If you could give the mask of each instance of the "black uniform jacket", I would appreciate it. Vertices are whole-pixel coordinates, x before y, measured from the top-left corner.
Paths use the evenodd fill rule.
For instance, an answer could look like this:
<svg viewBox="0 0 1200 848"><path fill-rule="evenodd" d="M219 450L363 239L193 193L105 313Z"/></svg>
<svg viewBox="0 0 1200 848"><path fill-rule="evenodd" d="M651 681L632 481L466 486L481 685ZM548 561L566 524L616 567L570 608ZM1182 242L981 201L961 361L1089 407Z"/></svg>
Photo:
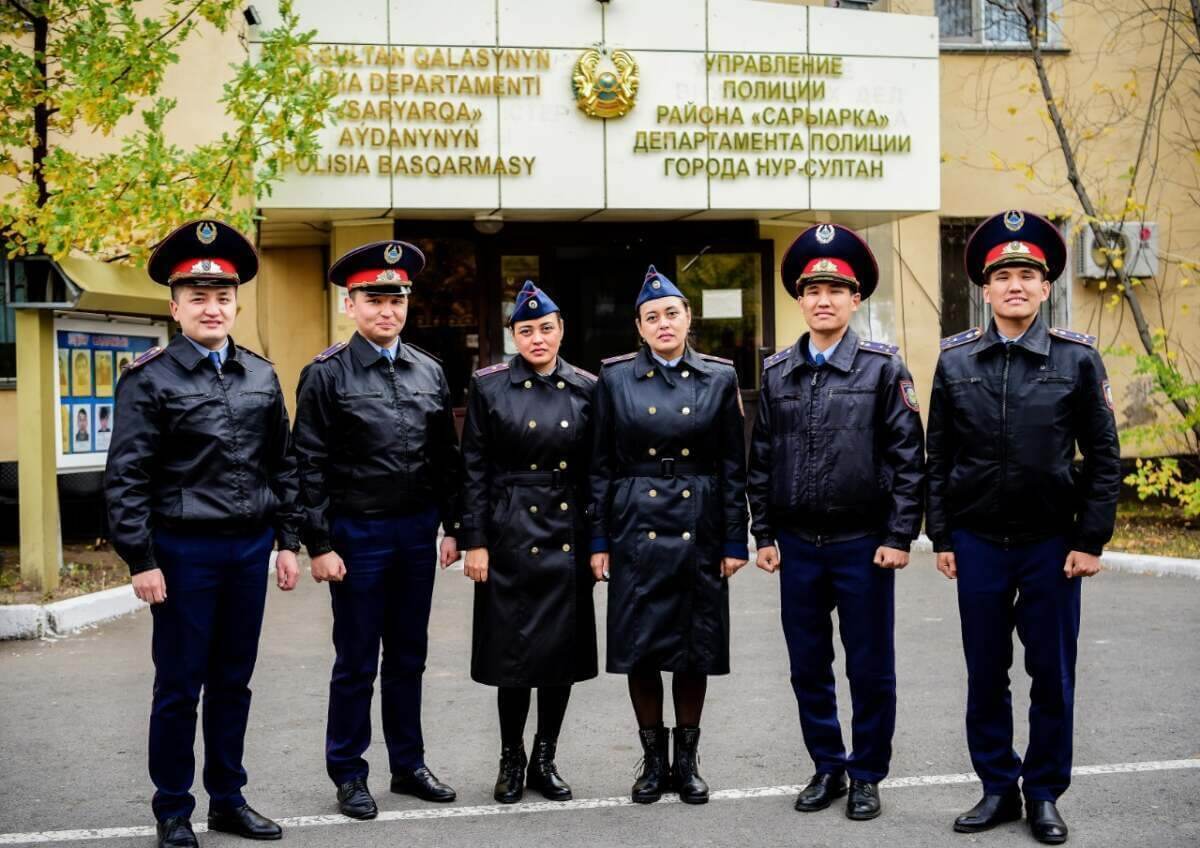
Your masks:
<svg viewBox="0 0 1200 848"><path fill-rule="evenodd" d="M507 362L477 371L471 382L463 434L464 477L461 548L487 547L489 554L488 579L475 585L472 678L488 685L521 687L570 684L597 675L595 622L592 595L595 582L589 567L588 462L592 444L592 398L596 377L560 359L553 374L540 377L519 354Z"/></svg>
<svg viewBox="0 0 1200 848"><path fill-rule="evenodd" d="M807 358L809 335L805 334L791 347L765 360L759 405L751 442L748 491L753 521L751 529L759 547L776 544L776 530L783 529L816 543L843 541L874 533L883 535L883 544L906 551L920 531L923 501L923 433L912 378L893 345L860 340L852 329L847 331L828 362L817 368Z"/></svg>
<svg viewBox="0 0 1200 848"><path fill-rule="evenodd" d="M609 672L626 673L635 666L716 674L729 672L728 587L719 570L722 556L746 558L745 439L736 372L728 361L687 350L675 368L663 367L644 346L637 352L605 361L594 398L596 435L592 460L593 550L610 550L607 662Z"/></svg>
<svg viewBox="0 0 1200 848"><path fill-rule="evenodd" d="M1112 534L1121 479L1119 444L1104 365L1091 337L1065 330L1048 330L1039 317L1019 340L1005 346L993 324L984 332L977 328L944 340L934 379L928 431L928 486L927 531L937 551L952 551L951 531L961 529L1007 545L1065 535L1072 549L1098 555ZM1077 445L1084 461L1074 464Z"/></svg>
<svg viewBox="0 0 1200 848"><path fill-rule="evenodd" d="M180 333L159 353L140 356L120 377L116 390L114 426L107 457L105 484L110 532L114 547L133 573L157 568L152 545L154 528L220 535L252 532L272 523L279 549L299 550L299 519L296 460L290 444L288 417L280 385L270 361L234 343L232 337L221 373Z"/></svg>
<svg viewBox="0 0 1200 848"><path fill-rule="evenodd" d="M401 342L392 364L356 332L348 343L339 343L321 354L300 373L294 437L299 461L301 500L305 513L304 540L311 556L331 551L330 522L333 516L372 518L405 515L436 508L448 535L455 535L462 466L446 378L437 359L412 345Z"/></svg>

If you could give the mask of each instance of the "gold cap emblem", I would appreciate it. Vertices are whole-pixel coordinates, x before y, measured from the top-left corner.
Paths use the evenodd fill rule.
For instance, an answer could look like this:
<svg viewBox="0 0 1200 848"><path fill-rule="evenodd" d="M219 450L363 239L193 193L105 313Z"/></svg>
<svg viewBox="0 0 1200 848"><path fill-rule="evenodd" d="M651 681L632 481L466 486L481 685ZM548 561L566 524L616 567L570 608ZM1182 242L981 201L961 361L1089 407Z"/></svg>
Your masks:
<svg viewBox="0 0 1200 848"><path fill-rule="evenodd" d="M206 221L199 223L196 229L197 238L201 244L208 245L214 242L217 236L217 228L212 222Z"/></svg>

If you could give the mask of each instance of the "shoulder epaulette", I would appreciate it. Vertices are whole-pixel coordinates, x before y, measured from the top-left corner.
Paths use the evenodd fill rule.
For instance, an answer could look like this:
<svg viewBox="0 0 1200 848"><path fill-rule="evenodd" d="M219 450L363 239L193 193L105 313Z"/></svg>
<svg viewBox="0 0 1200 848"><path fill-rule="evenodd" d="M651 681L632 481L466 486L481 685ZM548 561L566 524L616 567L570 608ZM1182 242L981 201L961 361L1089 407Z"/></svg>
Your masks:
<svg viewBox="0 0 1200 848"><path fill-rule="evenodd" d="M735 363L730 359L714 355L703 353L698 354L702 360L720 363L733 367Z"/></svg>
<svg viewBox="0 0 1200 848"><path fill-rule="evenodd" d="M769 368L785 360L790 352L790 348L786 348L767 357L764 361L764 370Z"/></svg>
<svg viewBox="0 0 1200 848"><path fill-rule="evenodd" d="M274 365L273 361L268 358L264 355L248 348L240 346L239 345L238 350L251 355L271 365Z"/></svg>
<svg viewBox="0 0 1200 848"><path fill-rule="evenodd" d="M154 346L141 354L128 364L125 370L131 371L141 367L158 356L165 352L166 348L161 346Z"/></svg>
<svg viewBox="0 0 1200 848"><path fill-rule="evenodd" d="M509 365L502 362L485 367L474 372L474 377L479 378L509 370Z"/></svg>
<svg viewBox="0 0 1200 848"><path fill-rule="evenodd" d="M637 351L602 359L602 366L606 366L630 360L637 356Z"/></svg>
<svg viewBox="0 0 1200 848"><path fill-rule="evenodd" d="M314 357L313 362L322 362L327 360L347 346L347 342L343 341L339 341L326 349Z"/></svg>
<svg viewBox="0 0 1200 848"><path fill-rule="evenodd" d="M1090 347L1095 347L1098 337L1064 328L1050 328L1048 332L1054 337L1073 342Z"/></svg>
<svg viewBox="0 0 1200 848"><path fill-rule="evenodd" d="M979 338L983 333L982 327L974 327L967 330L951 336L942 339L940 343L940 349L944 351L975 340Z"/></svg>
<svg viewBox="0 0 1200 848"><path fill-rule="evenodd" d="M575 372L594 382L598 381L598 376L590 372L577 366L571 366L574 368Z"/></svg>
<svg viewBox="0 0 1200 848"><path fill-rule="evenodd" d="M442 360L437 356L412 343L404 342L406 346L422 354L431 359L438 364L442 364Z"/></svg>
<svg viewBox="0 0 1200 848"><path fill-rule="evenodd" d="M872 352L892 356L894 356L900 351L898 346L876 341L862 339L859 343L860 349L866 350Z"/></svg>

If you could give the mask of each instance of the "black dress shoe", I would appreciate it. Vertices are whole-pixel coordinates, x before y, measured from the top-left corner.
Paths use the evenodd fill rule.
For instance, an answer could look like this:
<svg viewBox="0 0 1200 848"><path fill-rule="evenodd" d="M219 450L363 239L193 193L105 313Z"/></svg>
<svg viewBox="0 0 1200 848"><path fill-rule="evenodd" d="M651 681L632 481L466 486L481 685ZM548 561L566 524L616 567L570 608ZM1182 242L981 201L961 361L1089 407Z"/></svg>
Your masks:
<svg viewBox="0 0 1200 848"><path fill-rule="evenodd" d="M456 793L454 789L438 780L426 766L422 766L410 772L393 775L391 782L391 792L399 794L408 794L430 802L442 803L453 802L456 798Z"/></svg>
<svg viewBox="0 0 1200 848"><path fill-rule="evenodd" d="M1027 801L1027 817L1032 834L1036 840L1045 844L1055 845L1065 843L1068 837L1068 827L1057 811L1055 803L1051 801Z"/></svg>
<svg viewBox="0 0 1200 848"><path fill-rule="evenodd" d="M527 775L525 781L527 787L541 793L546 800L559 801L572 800L572 791L570 785L566 783L558 773L555 761L556 751L556 741L546 739L535 735L532 757L529 762Z"/></svg>
<svg viewBox="0 0 1200 848"><path fill-rule="evenodd" d="M843 775L838 774L818 773L811 779L807 785L798 795L794 805L794 809L801 812L815 812L829 807L832 801L845 795L847 791L847 786Z"/></svg>
<svg viewBox="0 0 1200 848"><path fill-rule="evenodd" d="M881 812L881 803L878 788L878 783L854 779L851 779L849 789L846 811L847 818L857 821L864 821L873 819L879 816Z"/></svg>
<svg viewBox="0 0 1200 848"><path fill-rule="evenodd" d="M277 840L282 838L282 828L274 821L260 814L247 804L236 809L227 811L210 811L208 815L208 830L234 834L245 838L259 840Z"/></svg>
<svg viewBox="0 0 1200 848"><path fill-rule="evenodd" d="M162 848L198 848L198 842L196 838L189 819L185 817L173 817L157 823L158 845Z"/></svg>
<svg viewBox="0 0 1200 848"><path fill-rule="evenodd" d="M954 823L954 831L962 833L974 833L988 830L1000 824L1020 819L1022 808L1020 795L1015 792L1007 794L985 794L979 802L970 810L957 817Z"/></svg>
<svg viewBox="0 0 1200 848"><path fill-rule="evenodd" d="M356 778L339 786L337 790L337 798L341 813L351 818L362 820L374 819L379 812L375 801L368 789L365 778Z"/></svg>
<svg viewBox="0 0 1200 848"><path fill-rule="evenodd" d="M503 804L510 804L518 802L523 796L525 776L526 755L523 744L517 745L503 746L493 796L496 801Z"/></svg>

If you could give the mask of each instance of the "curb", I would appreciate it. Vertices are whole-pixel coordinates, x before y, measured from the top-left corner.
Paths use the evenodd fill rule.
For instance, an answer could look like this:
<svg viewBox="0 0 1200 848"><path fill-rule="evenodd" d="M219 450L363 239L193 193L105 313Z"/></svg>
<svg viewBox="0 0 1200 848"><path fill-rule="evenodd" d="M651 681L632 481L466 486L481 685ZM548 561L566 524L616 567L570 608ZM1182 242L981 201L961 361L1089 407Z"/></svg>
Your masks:
<svg viewBox="0 0 1200 848"><path fill-rule="evenodd" d="M120 586L44 605L29 604L15 605L0 605L0 640L30 639L62 637L86 627L136 612L149 606L134 596L131 584ZM272 552L268 568L273 571L276 553Z"/></svg>
<svg viewBox="0 0 1200 848"><path fill-rule="evenodd" d="M1102 565L1105 570L1116 572L1155 576L1183 577L1200 580L1200 559L1168 557L1143 554L1134 554L1116 551L1105 551L1101 556ZM932 552L932 544L929 538L923 534L912 543L912 552Z"/></svg>

